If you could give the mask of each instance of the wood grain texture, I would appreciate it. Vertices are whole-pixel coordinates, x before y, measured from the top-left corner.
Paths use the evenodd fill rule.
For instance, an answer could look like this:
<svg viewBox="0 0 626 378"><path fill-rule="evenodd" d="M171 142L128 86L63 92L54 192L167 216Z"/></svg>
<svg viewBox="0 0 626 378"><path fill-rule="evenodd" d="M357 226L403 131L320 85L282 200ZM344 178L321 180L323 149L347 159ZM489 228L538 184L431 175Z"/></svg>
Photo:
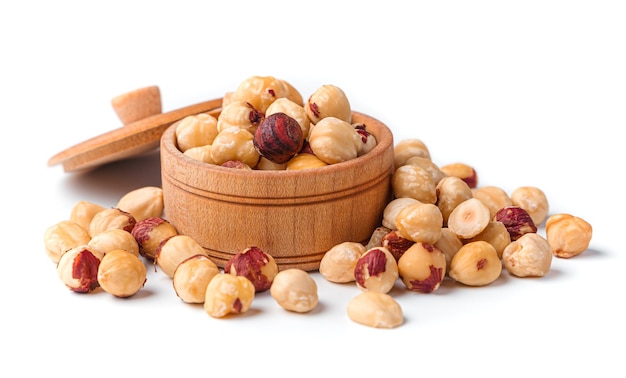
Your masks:
<svg viewBox="0 0 626 378"><path fill-rule="evenodd" d="M354 111L354 122L364 123L377 140L377 146L367 154L349 161L320 168L294 171L247 171L226 168L197 161L182 154L175 145L175 123L167 129L161 140L162 187L164 192L165 216L180 232L196 239L221 267L234 254L250 246L257 246L273 256L281 269L293 267L310 271L317 270L324 253L333 246L344 241L366 242L375 228L381 224L383 211L391 196L391 177L393 169L393 138L389 129L379 120Z"/></svg>
<svg viewBox="0 0 626 378"><path fill-rule="evenodd" d="M90 169L103 164L127 158L146 152L159 147L161 137L168 127L187 116L196 114L219 108L222 102L221 98L199 103L168 112L147 117L87 140L58 153L49 159L48 166L62 164L65 172L72 172Z"/></svg>

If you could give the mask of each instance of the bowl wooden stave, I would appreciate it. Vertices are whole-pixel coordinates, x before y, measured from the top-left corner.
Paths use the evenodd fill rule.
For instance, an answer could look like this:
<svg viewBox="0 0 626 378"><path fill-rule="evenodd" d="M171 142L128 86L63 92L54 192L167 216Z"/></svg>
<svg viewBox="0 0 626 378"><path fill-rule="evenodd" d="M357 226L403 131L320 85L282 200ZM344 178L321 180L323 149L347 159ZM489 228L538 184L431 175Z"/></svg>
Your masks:
<svg viewBox="0 0 626 378"><path fill-rule="evenodd" d="M169 127L163 135L160 142L162 182L165 218L182 234L190 236L197 240L221 268L234 254L252 246L257 246L274 257L280 269L297 268L309 271L317 270L324 254L335 245L347 241L366 243L375 228L381 224L384 209L391 198L391 176L393 172L393 135L386 125L374 118L358 112L353 112L353 122L366 124L366 129L377 138L377 146L366 154L346 162L313 169L286 171L238 170L204 163L185 156L176 146L175 131L178 122Z"/></svg>

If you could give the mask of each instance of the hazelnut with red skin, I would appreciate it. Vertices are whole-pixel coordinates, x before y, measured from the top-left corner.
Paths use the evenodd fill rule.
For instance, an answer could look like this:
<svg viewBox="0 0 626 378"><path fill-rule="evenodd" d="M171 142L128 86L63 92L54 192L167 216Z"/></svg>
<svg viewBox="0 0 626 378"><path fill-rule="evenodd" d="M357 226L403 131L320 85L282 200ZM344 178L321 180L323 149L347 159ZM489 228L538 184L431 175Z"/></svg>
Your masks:
<svg viewBox="0 0 626 378"><path fill-rule="evenodd" d="M511 237L511 241L515 241L525 234L537 231L537 228L528 212L522 208L517 206L508 206L496 211L495 220L504 224Z"/></svg>
<svg viewBox="0 0 626 378"><path fill-rule="evenodd" d="M366 251L357 261L354 272L355 279L357 287L364 291L374 291L384 293L390 292L399 277L398 266L395 258L387 248L383 247L375 247Z"/></svg>
<svg viewBox="0 0 626 378"><path fill-rule="evenodd" d="M397 230L392 230L383 236L381 241L381 245L389 250L394 257L397 262L405 251L412 246L415 242L409 239L404 238L399 234Z"/></svg>
<svg viewBox="0 0 626 378"><path fill-rule="evenodd" d="M279 112L267 116L260 124L255 132L253 142L254 146L260 155L273 162L279 164L285 163L302 150L304 142L304 136L300 124L293 118L284 113Z"/></svg>
<svg viewBox="0 0 626 378"><path fill-rule="evenodd" d="M253 283L256 292L261 292L267 290L271 287L273 281L278 272L278 267L273 257L258 247L253 246L247 248L242 251L235 254L228 260L224 266L224 273L228 273L233 275L246 277Z"/></svg>

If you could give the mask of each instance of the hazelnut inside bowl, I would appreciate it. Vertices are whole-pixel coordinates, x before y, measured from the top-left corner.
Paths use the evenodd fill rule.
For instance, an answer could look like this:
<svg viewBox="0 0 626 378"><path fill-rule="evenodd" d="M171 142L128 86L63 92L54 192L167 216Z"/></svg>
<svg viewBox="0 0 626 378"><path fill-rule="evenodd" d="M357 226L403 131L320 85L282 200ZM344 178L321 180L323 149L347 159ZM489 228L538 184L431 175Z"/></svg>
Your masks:
<svg viewBox="0 0 626 378"><path fill-rule="evenodd" d="M246 170L229 168L202 162L184 155L176 144L175 130L178 122L171 125L162 136L160 140L162 185L165 217L175 226L179 233L190 236L198 241L221 268L236 253L250 246L255 246L272 255L281 269L298 268L309 271L317 270L324 253L335 245L345 241L366 242L381 221L383 212L391 196L391 178L394 162L392 133L383 123L362 113L353 112L353 122L365 124L368 131L377 139L377 145L370 151L352 160L317 168L297 170ZM218 108L212 114L219 114Z"/></svg>

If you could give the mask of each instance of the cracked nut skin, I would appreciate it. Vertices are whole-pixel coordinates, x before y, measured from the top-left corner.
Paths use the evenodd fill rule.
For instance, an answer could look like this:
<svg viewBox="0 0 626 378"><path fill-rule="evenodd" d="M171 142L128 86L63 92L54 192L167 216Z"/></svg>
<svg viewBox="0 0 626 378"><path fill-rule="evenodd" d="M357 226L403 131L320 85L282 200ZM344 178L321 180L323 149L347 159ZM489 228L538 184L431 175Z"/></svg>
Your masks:
<svg viewBox="0 0 626 378"><path fill-rule="evenodd" d="M510 235L512 242L518 239L523 235L527 233L534 233L538 230L536 226L528 212L519 206L507 206L497 211L495 217L496 221L503 223Z"/></svg>
<svg viewBox="0 0 626 378"><path fill-rule="evenodd" d="M399 303L388 294L379 292L365 291L354 297L347 305L347 313L349 318L356 323L370 327L388 329L395 328L403 324L404 319L402 309Z"/></svg>
<svg viewBox="0 0 626 378"><path fill-rule="evenodd" d="M400 235L400 234L397 230L393 230L388 232L382 237L381 242L381 246L387 248L391 253L394 257L397 262L405 252L407 250L417 242L406 238Z"/></svg>
<svg viewBox="0 0 626 378"><path fill-rule="evenodd" d="M274 163L281 164L285 163L297 154L302 148L304 141L304 136L299 123L293 118L284 113L279 112L267 116L259 125L254 134L253 144L260 155Z"/></svg>
<svg viewBox="0 0 626 378"><path fill-rule="evenodd" d="M422 293L429 293L433 292L439 288L445 276L446 270L446 257L444 253L433 245L424 243L416 243L408 249L407 249L398 262L398 268L400 277L407 288L412 291Z"/></svg>
<svg viewBox="0 0 626 378"><path fill-rule="evenodd" d="M271 286L274 279L278 272L278 266L273 257L258 247L253 246L247 248L242 251L235 254L228 260L224 266L224 272L235 275L247 277L252 282L255 288L256 292L260 292L268 290Z"/></svg>
<svg viewBox="0 0 626 378"><path fill-rule="evenodd" d="M390 291L399 277L398 266L395 258L388 249L381 247L377 247L368 250L359 258L355 267L354 274L357 287L365 291L374 291L386 293Z"/></svg>
<svg viewBox="0 0 626 378"><path fill-rule="evenodd" d="M159 246L161 242L169 238L178 234L177 229L166 220L160 217L149 217L137 223L131 232L138 244L140 255L150 260L154 260Z"/></svg>
<svg viewBox="0 0 626 378"><path fill-rule="evenodd" d="M96 249L85 245L80 245L69 250L62 255L57 265L57 273L62 282L71 290L77 293L88 293L99 287L97 276L99 266L104 254Z"/></svg>
<svg viewBox="0 0 626 378"><path fill-rule="evenodd" d="M498 256L494 247L489 243L485 241L474 241L463 245L452 258L449 271L449 276L458 282L468 286L484 286L493 282L501 275L502 267L502 263Z"/></svg>
<svg viewBox="0 0 626 378"><path fill-rule="evenodd" d="M570 258L578 255L584 252L589 246L592 237L593 229L590 223L579 217L569 214L562 213L550 216L546 221L545 227L547 240L551 247L553 255L560 258Z"/></svg>

